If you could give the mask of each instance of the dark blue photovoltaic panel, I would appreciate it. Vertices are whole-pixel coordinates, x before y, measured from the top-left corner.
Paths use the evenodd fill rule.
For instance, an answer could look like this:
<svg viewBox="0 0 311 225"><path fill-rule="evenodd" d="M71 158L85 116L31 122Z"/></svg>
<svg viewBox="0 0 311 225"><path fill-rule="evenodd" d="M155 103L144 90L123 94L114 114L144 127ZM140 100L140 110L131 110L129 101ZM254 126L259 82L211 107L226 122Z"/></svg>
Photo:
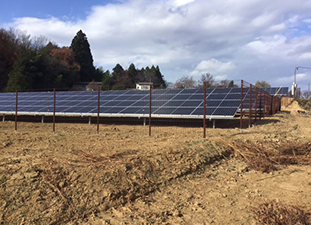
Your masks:
<svg viewBox="0 0 311 225"><path fill-rule="evenodd" d="M149 106L149 101L139 101L135 103L131 106L135 107L144 106ZM153 101L152 104L155 104Z"/></svg>
<svg viewBox="0 0 311 225"><path fill-rule="evenodd" d="M42 112L40 113L45 112L49 113L53 112L53 108L54 110L53 106L48 107L40 108L39 107L38 112ZM36 112L33 110L29 110L29 112Z"/></svg>
<svg viewBox="0 0 311 225"><path fill-rule="evenodd" d="M97 107L98 103L97 101L82 101L84 102L80 102L75 105L76 106L78 107L89 106ZM101 103L100 105L102 105Z"/></svg>
<svg viewBox="0 0 311 225"><path fill-rule="evenodd" d="M171 99L175 96L173 95L151 95L153 96L153 100L157 101L160 100L165 100L166 101Z"/></svg>
<svg viewBox="0 0 311 225"><path fill-rule="evenodd" d="M206 106L210 107L211 106L215 107L216 106L220 106L218 105L222 102L218 100L209 100L211 101L207 101Z"/></svg>
<svg viewBox="0 0 311 225"><path fill-rule="evenodd" d="M194 94L190 96L189 95L189 100L198 100L202 101L203 95L204 94Z"/></svg>
<svg viewBox="0 0 311 225"><path fill-rule="evenodd" d="M107 95L109 96L102 96L100 97L100 101L104 101L111 100L115 99L117 96L111 96Z"/></svg>
<svg viewBox="0 0 311 225"><path fill-rule="evenodd" d="M184 89L180 90L152 90L152 95L151 110L152 114L159 116L163 115L167 118L170 115L175 116L203 116L203 89ZM106 114L118 116L126 116L127 114L140 116L149 114L149 91L125 90L127 91L104 91L100 92L100 113L102 117ZM80 115L87 114L94 117L97 114L98 100L98 92L90 92L85 91L81 92L56 92L56 113L60 113L60 115ZM207 96L206 107L206 115L211 116L220 117L224 116L229 117L234 117L235 113L239 110L241 98L241 88L226 88L224 89L206 89ZM49 113L53 112L54 96L54 92L24 92L19 94L18 111L22 113ZM14 113L15 109L15 93L0 93L0 113ZM243 101L249 101L248 93L249 88L243 88Z"/></svg>
<svg viewBox="0 0 311 225"><path fill-rule="evenodd" d="M39 109L44 108L40 106L34 107L36 106L29 106L27 107L18 107L18 111L21 112L26 112L31 111L38 112Z"/></svg>
<svg viewBox="0 0 311 225"><path fill-rule="evenodd" d="M126 108L124 107L127 107L133 105L135 102L136 101L123 101L119 103L118 106Z"/></svg>
<svg viewBox="0 0 311 225"><path fill-rule="evenodd" d="M1 106L1 111L10 112L15 112L16 107L14 106L16 105L7 105L5 106Z"/></svg>
<svg viewBox="0 0 311 225"><path fill-rule="evenodd" d="M209 96L208 94L207 100L212 99L221 99L221 100L225 98L226 96L226 94L210 94Z"/></svg>
<svg viewBox="0 0 311 225"><path fill-rule="evenodd" d="M197 89L182 89L180 93L178 94L192 94L197 92Z"/></svg>
<svg viewBox="0 0 311 225"><path fill-rule="evenodd" d="M233 94L229 93L231 94L227 95L225 99L238 99L240 102L241 98L241 94L239 93L231 93ZM245 95L246 94L242 95L245 96Z"/></svg>
<svg viewBox="0 0 311 225"><path fill-rule="evenodd" d="M171 114L177 115L175 114L182 115L187 115L191 114L194 110L193 108L188 108L182 107L180 108L179 108L172 112L174 113Z"/></svg>
<svg viewBox="0 0 311 225"><path fill-rule="evenodd" d="M170 114L177 108L169 107L171 108L167 107L163 107L158 109L152 109L154 110L153 113L158 114Z"/></svg>
<svg viewBox="0 0 311 225"><path fill-rule="evenodd" d="M176 100L186 100L191 96L183 94L180 94L175 96L171 99ZM202 96L201 97L202 99Z"/></svg>
<svg viewBox="0 0 311 225"><path fill-rule="evenodd" d="M220 107L222 107L225 106L223 107L230 106L235 108L240 106L241 102L242 101L232 101L224 100L226 101L222 101L220 105Z"/></svg>
<svg viewBox="0 0 311 225"><path fill-rule="evenodd" d="M277 97L278 96L284 96L288 95L289 91L288 89L290 88L286 87L272 87L270 88L260 88L264 91L268 92L270 95L275 96L278 91Z"/></svg>
<svg viewBox="0 0 311 225"><path fill-rule="evenodd" d="M139 100L145 96L139 95L132 95L134 96L130 96L127 100Z"/></svg>
<svg viewBox="0 0 311 225"><path fill-rule="evenodd" d="M195 101L184 101L182 105L183 106L189 106L193 108L194 107L198 106L202 103L202 99L201 101L193 100Z"/></svg>
<svg viewBox="0 0 311 225"><path fill-rule="evenodd" d="M168 101L163 100L159 101L161 100L156 100L152 101L152 106L155 107L160 107L167 103ZM146 103L149 105L149 102Z"/></svg>
<svg viewBox="0 0 311 225"><path fill-rule="evenodd" d="M113 107L105 111L105 113L118 113L124 109L121 107Z"/></svg>
<svg viewBox="0 0 311 225"><path fill-rule="evenodd" d="M168 95L170 95L168 94L175 95L181 92L183 90L168 90L164 93Z"/></svg>
<svg viewBox="0 0 311 225"><path fill-rule="evenodd" d="M127 108L121 111L121 113L132 114L134 114L139 111L140 108L136 107L135 108L133 107L129 108Z"/></svg>
<svg viewBox="0 0 311 225"><path fill-rule="evenodd" d="M183 101L175 101L171 100L173 101L169 101L165 104L164 102L164 107L175 107L180 106L185 102Z"/></svg>
<svg viewBox="0 0 311 225"><path fill-rule="evenodd" d="M236 114L237 108L228 108L220 107L222 108L218 108L212 113L218 115L223 115L223 116L227 115L231 115L233 114L234 116L235 112Z"/></svg>
<svg viewBox="0 0 311 225"><path fill-rule="evenodd" d="M116 101L110 101L105 103L103 102L104 107L105 106L110 106L108 107L116 106L120 103Z"/></svg>
<svg viewBox="0 0 311 225"><path fill-rule="evenodd" d="M193 111L192 115L203 115L203 111L204 113L203 108L202 106L202 108L198 108ZM212 114L215 109L216 108L206 108L206 115L212 115Z"/></svg>
<svg viewBox="0 0 311 225"><path fill-rule="evenodd" d="M232 90L225 88L221 89L216 89L213 91L213 95L215 93L216 94L220 94L220 93L224 94L228 94L228 92Z"/></svg>

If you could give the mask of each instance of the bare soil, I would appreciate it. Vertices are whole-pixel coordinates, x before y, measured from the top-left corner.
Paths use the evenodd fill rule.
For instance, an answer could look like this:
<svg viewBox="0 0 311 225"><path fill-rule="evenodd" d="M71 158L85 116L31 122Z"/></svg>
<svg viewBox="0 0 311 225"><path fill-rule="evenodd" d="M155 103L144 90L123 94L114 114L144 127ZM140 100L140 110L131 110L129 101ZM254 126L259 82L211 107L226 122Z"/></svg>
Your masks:
<svg viewBox="0 0 311 225"><path fill-rule="evenodd" d="M293 103L275 115L256 122L251 128L240 130L236 128L207 129L207 139L202 139L202 128L153 127L151 137L148 136L148 127L141 126L101 125L99 134L96 133L96 125L82 124L56 124L56 132L52 133L52 124L30 123L18 123L18 129L15 133L13 122L0 122L0 224L187 224L262 224L253 213L263 202L272 201L288 205L298 206L306 213L311 212L311 145L311 118L309 113L299 115L297 101ZM271 165L270 170L261 170L253 166L264 162L259 160L263 156ZM290 148L293 154L287 155L286 151L281 151L289 146L303 146L304 149ZM303 154L296 153L303 150Z"/></svg>

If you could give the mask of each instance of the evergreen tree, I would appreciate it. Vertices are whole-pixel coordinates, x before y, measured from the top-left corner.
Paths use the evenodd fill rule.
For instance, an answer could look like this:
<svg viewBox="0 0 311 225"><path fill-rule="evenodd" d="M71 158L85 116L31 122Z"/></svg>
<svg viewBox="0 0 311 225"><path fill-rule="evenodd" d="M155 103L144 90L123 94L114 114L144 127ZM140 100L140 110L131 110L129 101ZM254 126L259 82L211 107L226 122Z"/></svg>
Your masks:
<svg viewBox="0 0 311 225"><path fill-rule="evenodd" d="M70 48L72 48L74 53L76 62L80 65L80 80L86 82L88 82L94 80L95 76L95 68L93 64L93 58L90 50L90 46L87 39L86 35L80 30L73 39Z"/></svg>
<svg viewBox="0 0 311 225"><path fill-rule="evenodd" d="M39 54L37 55L35 60L35 64L38 69L38 73L35 77L33 89L38 89L66 88L71 87L78 78L78 67L76 62L72 62L71 58L73 58L73 53L71 49L65 47L60 49L55 45L49 42L47 45L39 50Z"/></svg>
<svg viewBox="0 0 311 225"><path fill-rule="evenodd" d="M255 87L262 88L271 88L271 85L266 81L258 81L255 83Z"/></svg>
<svg viewBox="0 0 311 225"><path fill-rule="evenodd" d="M94 81L101 82L104 77L104 72L102 67L97 68L95 70Z"/></svg>
<svg viewBox="0 0 311 225"><path fill-rule="evenodd" d="M104 72L102 82L102 87L101 85L102 90L111 90L111 88L113 84L112 85L112 80L111 75L109 70L108 70Z"/></svg>
<svg viewBox="0 0 311 225"><path fill-rule="evenodd" d="M115 90L124 90L128 88L133 88L134 86L131 81L131 80L127 72L123 68L120 64L118 64L113 68L112 79L113 86L112 89Z"/></svg>
<svg viewBox="0 0 311 225"><path fill-rule="evenodd" d="M34 64L35 59L35 55L33 51L31 50L24 49L22 50L21 50L17 58L14 62L12 71L8 74L9 78L7 86L5 90L11 92L9 91L13 91L17 90L20 91L24 91L32 89L33 85L33 79L37 69L36 68Z"/></svg>
<svg viewBox="0 0 311 225"><path fill-rule="evenodd" d="M132 63L129 67L127 72L130 79L131 79L131 82L134 86L135 84L136 82L137 84L137 79L136 81L138 72L137 69L136 70L135 65Z"/></svg>
<svg viewBox="0 0 311 225"><path fill-rule="evenodd" d="M11 32L7 31L3 29L0 29L0 81L1 79L0 86L0 91L2 91L6 88L8 80L9 80L8 74L9 74L13 67L14 62L17 58L15 39L15 35Z"/></svg>
<svg viewBox="0 0 311 225"><path fill-rule="evenodd" d="M161 72L160 71L159 67L158 65L155 69L155 77L157 81L157 87L161 88L165 88L167 87L166 82L164 79L164 78Z"/></svg>

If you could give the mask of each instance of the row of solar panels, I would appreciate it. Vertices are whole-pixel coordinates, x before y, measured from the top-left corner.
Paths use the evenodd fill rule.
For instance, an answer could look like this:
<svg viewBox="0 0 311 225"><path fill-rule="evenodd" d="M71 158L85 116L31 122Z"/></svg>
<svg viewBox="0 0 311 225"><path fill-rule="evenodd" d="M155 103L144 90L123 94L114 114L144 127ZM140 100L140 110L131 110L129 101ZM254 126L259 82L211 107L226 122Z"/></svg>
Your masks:
<svg viewBox="0 0 311 225"><path fill-rule="evenodd" d="M153 117L192 118L203 118L203 105L204 91L201 89L183 89L181 90L152 90L151 112ZM129 90L123 91L104 91L100 92L100 116L123 117L144 117L149 115L149 91ZM84 116L93 116L97 114L98 108L98 92L56 92L56 108L55 106L56 115L73 116L77 115ZM206 111L206 115L211 118L233 118L240 109L241 103L241 88L226 88L222 89L206 89L207 100ZM54 108L54 92L22 92L18 94L18 113L30 115L52 115ZM15 113L16 105L16 93L0 93L0 114L11 114ZM245 100L244 107L248 107L249 101L249 88L243 88L243 100ZM251 98L255 98L253 93Z"/></svg>
<svg viewBox="0 0 311 225"><path fill-rule="evenodd" d="M280 97L283 96L288 96L289 92L289 88L287 87L274 87L270 88L260 88L264 91L268 93L273 96L275 95Z"/></svg>

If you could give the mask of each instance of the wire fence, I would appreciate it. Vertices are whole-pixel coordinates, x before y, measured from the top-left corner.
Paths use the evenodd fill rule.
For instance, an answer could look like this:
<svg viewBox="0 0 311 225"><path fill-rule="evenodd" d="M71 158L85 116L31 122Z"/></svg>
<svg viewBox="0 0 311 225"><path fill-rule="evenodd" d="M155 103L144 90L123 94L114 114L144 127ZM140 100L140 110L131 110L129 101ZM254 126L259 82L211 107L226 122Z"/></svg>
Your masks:
<svg viewBox="0 0 311 225"><path fill-rule="evenodd" d="M10 115L2 114L2 121L14 119L16 132L18 128L18 121L27 120L33 122L48 122L53 123L53 133L56 133L56 123L71 122L79 122L93 124L97 125L96 133L100 133L100 124L123 124L145 126L149 136L154 135L163 135L163 133L172 135L176 134L195 135L206 137L206 128L216 128L216 119L217 121L217 128L234 128L239 127L241 130L246 127L251 127L253 123L266 117L272 115L281 110L281 98L273 96L259 88L243 80L235 83L230 87L226 87L225 91L207 88L206 82L202 89L190 90L166 90L156 91L151 88L147 91L141 92L133 90L132 95L122 97L127 101L118 100L118 92L109 92L106 97L98 88L97 97L95 93L92 94L93 113L88 116L83 116L68 117L56 109L60 108L56 90L54 88L53 97L53 109L48 115L44 115L33 117L24 115L19 112L19 94L16 90L15 105L15 112ZM235 110L232 118L215 118L213 114L215 111L215 105L225 99L218 99L234 89L235 99L231 99L226 102L228 106L224 108L225 112L220 112L225 114L230 110ZM107 117L105 113L115 110L120 110L125 112L124 107L130 104L134 105L126 112L133 116L123 117ZM136 113L140 109L139 116L135 117L136 114L130 114L131 110ZM216 97L215 93L220 93L216 99L211 99L212 94ZM182 112L190 116L181 116ZM109 104L113 104L113 108L109 108ZM160 115L171 115L166 117Z"/></svg>

